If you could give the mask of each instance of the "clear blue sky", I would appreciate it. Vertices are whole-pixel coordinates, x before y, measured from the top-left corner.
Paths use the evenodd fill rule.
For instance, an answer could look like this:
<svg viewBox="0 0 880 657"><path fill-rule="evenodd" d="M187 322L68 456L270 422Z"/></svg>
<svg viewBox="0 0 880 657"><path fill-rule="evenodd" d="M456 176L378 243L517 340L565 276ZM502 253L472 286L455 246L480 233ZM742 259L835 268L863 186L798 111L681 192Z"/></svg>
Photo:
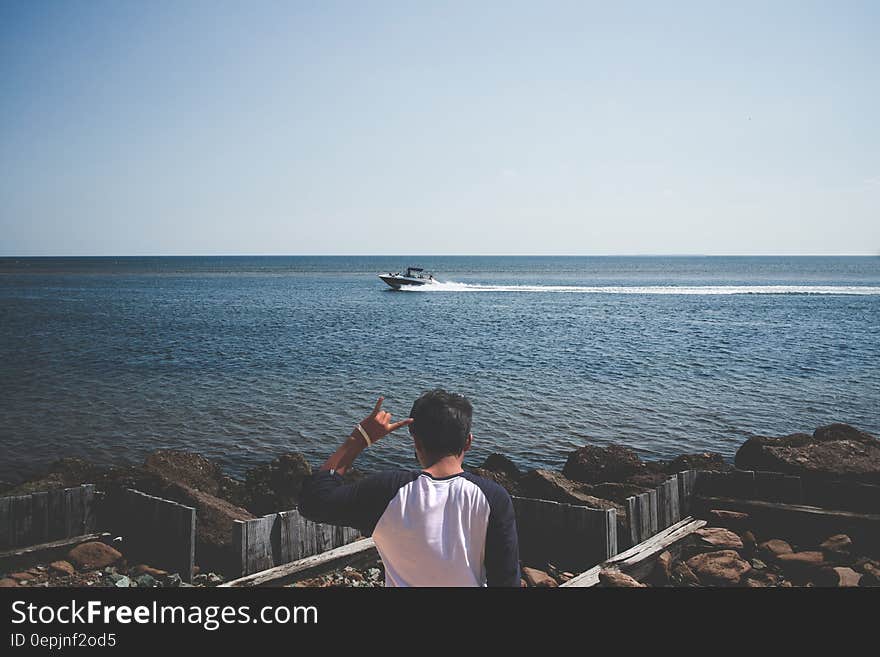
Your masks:
<svg viewBox="0 0 880 657"><path fill-rule="evenodd" d="M0 255L209 254L453 254L880 253L880 2L443 2L159 2L3 0L0 4Z"/></svg>

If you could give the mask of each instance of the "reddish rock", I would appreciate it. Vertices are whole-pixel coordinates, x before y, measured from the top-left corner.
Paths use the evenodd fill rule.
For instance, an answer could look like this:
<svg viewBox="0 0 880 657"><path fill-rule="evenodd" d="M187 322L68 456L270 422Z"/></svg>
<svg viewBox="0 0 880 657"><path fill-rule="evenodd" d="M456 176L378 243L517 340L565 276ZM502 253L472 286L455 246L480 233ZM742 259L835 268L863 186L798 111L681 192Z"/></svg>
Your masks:
<svg viewBox="0 0 880 657"><path fill-rule="evenodd" d="M702 584L710 586L733 586L738 585L745 574L751 571L751 565L742 559L734 550L722 550L715 552L710 552L696 555L687 560L687 565L699 579Z"/></svg>
<svg viewBox="0 0 880 657"><path fill-rule="evenodd" d="M645 470L645 466L639 457L632 449L619 445L612 444L606 447L595 445L587 445L570 453L563 469L563 474L571 480L591 484L607 482L620 482Z"/></svg>
<svg viewBox="0 0 880 657"><path fill-rule="evenodd" d="M716 527L705 527L696 531L695 535L700 546L706 548L724 550L739 550L743 548L743 543L740 537L733 532L727 529Z"/></svg>
<svg viewBox="0 0 880 657"><path fill-rule="evenodd" d="M600 585L604 587L625 588L643 588L647 586L632 577L618 570L610 569L604 569L599 571L599 577Z"/></svg>
<svg viewBox="0 0 880 657"><path fill-rule="evenodd" d="M754 588L773 587L778 586L780 579L776 574L764 571L754 571L754 570L748 574L743 582L745 586Z"/></svg>
<svg viewBox="0 0 880 657"><path fill-rule="evenodd" d="M95 541L80 544L71 549L68 553L67 560L76 565L76 567L82 570L91 570L104 568L114 564L122 558L122 554L113 548L101 542Z"/></svg>
<svg viewBox="0 0 880 657"><path fill-rule="evenodd" d="M506 473L489 470L482 468L474 468L470 471L476 475L495 482L504 487L511 496L520 496L521 494L517 480L511 477Z"/></svg>
<svg viewBox="0 0 880 657"><path fill-rule="evenodd" d="M880 562L866 557L858 559L853 565L854 569L864 574L870 574L875 573L880 574Z"/></svg>
<svg viewBox="0 0 880 657"><path fill-rule="evenodd" d="M672 570L673 560L672 555L667 549L657 557L652 574L657 581L662 584L668 584L672 579Z"/></svg>
<svg viewBox="0 0 880 657"><path fill-rule="evenodd" d="M8 577L20 582L24 581L28 581L34 578L34 575L26 572L16 572L8 575Z"/></svg>
<svg viewBox="0 0 880 657"><path fill-rule="evenodd" d="M528 567L522 567L522 575L530 587L556 587L558 586L557 582L544 571Z"/></svg>
<svg viewBox="0 0 880 657"><path fill-rule="evenodd" d="M852 540L845 534L838 534L828 538L820 545L820 549L828 556L838 559L848 557L852 547Z"/></svg>
<svg viewBox="0 0 880 657"><path fill-rule="evenodd" d="M58 560L60 561L55 561L49 564L49 568L53 571L59 574L66 575L73 575L76 571L74 567L70 562L63 560Z"/></svg>
<svg viewBox="0 0 880 657"><path fill-rule="evenodd" d="M857 587L863 575L848 567L835 567L833 568L822 568L814 575L813 580L816 586L835 587Z"/></svg>
<svg viewBox="0 0 880 657"><path fill-rule="evenodd" d="M779 539L771 539L760 544L758 547L759 552L764 560L773 561L783 554L789 554L793 552L791 546L786 542Z"/></svg>
<svg viewBox="0 0 880 657"><path fill-rule="evenodd" d="M708 519L712 525L732 529L741 529L746 527L749 521L749 515L746 513L724 510L710 510L708 514Z"/></svg>
<svg viewBox="0 0 880 657"><path fill-rule="evenodd" d="M12 588L18 586L18 582L11 578L2 578L0 581L0 588Z"/></svg>
<svg viewBox="0 0 880 657"><path fill-rule="evenodd" d="M149 575L156 579L159 579L168 576L168 572L160 569L154 568L146 564L138 564L131 569L130 576L137 576L145 574Z"/></svg>
<svg viewBox="0 0 880 657"><path fill-rule="evenodd" d="M777 556L776 561L783 569L787 571L802 572L817 569L828 565L822 552L814 551L804 551L802 552L782 554Z"/></svg>
<svg viewBox="0 0 880 657"><path fill-rule="evenodd" d="M833 424L816 429L812 436L804 433L775 438L758 436L749 439L739 449L735 458L736 467L745 470L758 470L810 476L829 479L846 479L876 484L880 482L880 440L851 426L843 424Z"/></svg>

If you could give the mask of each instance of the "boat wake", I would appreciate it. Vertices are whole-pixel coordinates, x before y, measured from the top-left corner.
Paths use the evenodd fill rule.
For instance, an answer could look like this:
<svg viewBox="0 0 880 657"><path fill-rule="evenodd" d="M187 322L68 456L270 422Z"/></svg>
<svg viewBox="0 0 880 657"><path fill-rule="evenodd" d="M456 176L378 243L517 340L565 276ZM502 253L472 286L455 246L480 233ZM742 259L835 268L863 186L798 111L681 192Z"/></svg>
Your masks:
<svg viewBox="0 0 880 657"><path fill-rule="evenodd" d="M805 285L713 285L691 286L684 285L618 286L537 285L500 285L463 283L451 281L436 281L430 284L402 288L402 291L422 293L427 292L533 292L546 293L550 292L600 294L675 295L736 295L751 294L850 295L873 296L880 295L880 287L872 286L853 286L831 285L827 286Z"/></svg>

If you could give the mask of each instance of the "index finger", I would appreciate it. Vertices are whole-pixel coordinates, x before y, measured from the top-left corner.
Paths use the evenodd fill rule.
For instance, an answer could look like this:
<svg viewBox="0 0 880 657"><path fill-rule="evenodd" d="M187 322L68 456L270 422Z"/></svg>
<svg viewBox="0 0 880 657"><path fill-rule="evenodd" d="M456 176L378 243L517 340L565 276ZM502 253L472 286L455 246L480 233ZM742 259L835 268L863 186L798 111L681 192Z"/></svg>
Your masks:
<svg viewBox="0 0 880 657"><path fill-rule="evenodd" d="M384 397L380 396L377 401L372 413L375 416L380 411L382 403L383 403L384 399Z"/></svg>
<svg viewBox="0 0 880 657"><path fill-rule="evenodd" d="M403 420L389 425L389 432L392 432L399 428L413 423L415 419L411 418L407 418Z"/></svg>

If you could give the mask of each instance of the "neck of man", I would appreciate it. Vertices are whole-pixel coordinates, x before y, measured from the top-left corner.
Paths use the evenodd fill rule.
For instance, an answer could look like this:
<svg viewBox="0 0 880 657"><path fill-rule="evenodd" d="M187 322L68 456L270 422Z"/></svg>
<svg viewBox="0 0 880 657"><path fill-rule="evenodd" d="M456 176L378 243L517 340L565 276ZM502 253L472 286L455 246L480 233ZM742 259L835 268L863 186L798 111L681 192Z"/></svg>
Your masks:
<svg viewBox="0 0 880 657"><path fill-rule="evenodd" d="M429 467L423 468L423 471L428 473L436 478L448 477L463 472L462 464L463 460L463 454L461 455L448 455L432 463Z"/></svg>

